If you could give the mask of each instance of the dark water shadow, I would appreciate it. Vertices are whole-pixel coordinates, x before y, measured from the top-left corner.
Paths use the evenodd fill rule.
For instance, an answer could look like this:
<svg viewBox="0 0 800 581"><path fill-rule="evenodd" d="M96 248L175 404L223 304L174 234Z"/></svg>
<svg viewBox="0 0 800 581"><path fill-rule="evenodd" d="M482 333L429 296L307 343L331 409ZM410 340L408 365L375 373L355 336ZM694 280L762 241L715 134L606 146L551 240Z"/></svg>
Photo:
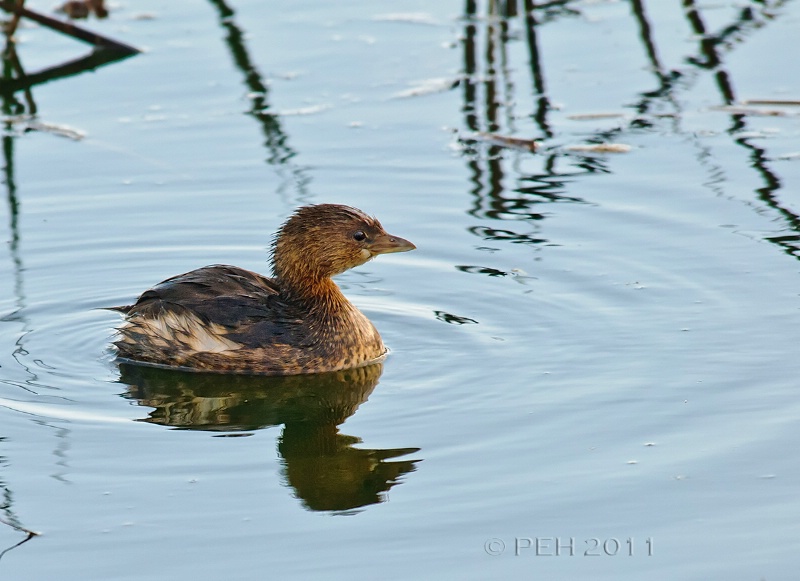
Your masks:
<svg viewBox="0 0 800 581"><path fill-rule="evenodd" d="M420 448L380 449L357 448L360 438L340 433L338 426L354 413L375 388L382 372L382 364L327 374L278 377L244 376L173 371L120 363L121 383L129 385L123 397L137 401L139 405L154 408L142 421L182 429L214 431L227 436L239 435L273 426L284 425L278 444L286 482L308 510L341 512L352 511L385 500L385 493L400 481L403 476L414 471L418 460L396 459L417 452Z"/></svg>

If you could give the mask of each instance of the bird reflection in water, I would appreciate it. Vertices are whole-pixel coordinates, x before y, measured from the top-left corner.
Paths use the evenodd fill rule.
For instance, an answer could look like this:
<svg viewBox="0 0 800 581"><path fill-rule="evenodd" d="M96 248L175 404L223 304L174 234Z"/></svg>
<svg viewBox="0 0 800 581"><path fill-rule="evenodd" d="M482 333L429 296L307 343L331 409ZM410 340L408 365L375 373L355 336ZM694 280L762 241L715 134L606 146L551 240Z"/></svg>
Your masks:
<svg viewBox="0 0 800 581"><path fill-rule="evenodd" d="M385 500L385 493L406 474L414 471L417 460L400 458L416 452L419 448L377 450L353 447L361 442L360 438L339 433L338 427L366 400L377 384L383 369L382 363L359 368L323 374L273 377L185 372L120 363L121 383L129 385L124 397L137 400L140 405L154 408L143 421L175 428L240 433L283 424L284 428L278 444L285 478L305 507L315 511L347 512Z"/></svg>

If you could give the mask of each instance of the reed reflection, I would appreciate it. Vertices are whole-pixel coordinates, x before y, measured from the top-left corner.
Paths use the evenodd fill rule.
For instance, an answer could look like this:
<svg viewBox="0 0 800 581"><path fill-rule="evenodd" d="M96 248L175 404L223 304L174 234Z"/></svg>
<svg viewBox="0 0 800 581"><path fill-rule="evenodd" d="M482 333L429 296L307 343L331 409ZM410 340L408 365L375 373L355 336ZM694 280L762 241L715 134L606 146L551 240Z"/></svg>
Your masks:
<svg viewBox="0 0 800 581"><path fill-rule="evenodd" d="M0 93L5 103L13 98L14 93L24 91L28 107L26 114L33 115L37 112L30 91L33 86L91 71L101 66L126 59L139 53L138 49L118 41L76 26L74 23L58 20L23 7L23 2L0 0L0 8L12 15L12 21L4 28L5 38L5 48L3 52L3 74L0 80ZM18 56L13 35L20 17L34 22L41 26L91 45L93 50L88 55L47 67L32 74L25 71ZM21 110L14 114L22 114Z"/></svg>
<svg viewBox="0 0 800 581"><path fill-rule="evenodd" d="M13 492L4 480L0 478L0 516L0 524L8 526L22 534L25 535L23 539L1 550L0 551L0 559L2 559L8 552L30 540L39 534L24 527L13 509ZM5 466L8 462L5 456L0 456L0 466ZM0 442L4 442L6 438L0 436Z"/></svg>
<svg viewBox="0 0 800 581"><path fill-rule="evenodd" d="M141 405L154 408L143 421L176 428L227 432L243 432L284 425L278 444L285 480L306 508L315 511L351 511L384 501L384 493L398 483L404 475L414 471L417 460L400 458L416 452L419 448L379 449L356 448L360 438L340 433L338 427L365 402L377 384L382 372L382 364L326 374L272 377L196 373L160 369L120 363L121 383L129 385L124 397L135 400Z"/></svg>
<svg viewBox="0 0 800 581"><path fill-rule="evenodd" d="M520 17L516 0L490 1L485 5L489 17L483 18L479 11L479 2L468 0L465 5L464 28L462 36L464 79L462 86L464 125L468 131L462 139L465 160L470 175L472 202L468 213L476 218L507 221L502 228L484 223L469 227L469 231L483 240L529 244L533 249L550 242L541 232L540 221L544 219L543 205L562 202L581 203L581 199L566 194L569 182L584 174L606 171L599 159L586 156L569 155L563 151L540 151L535 157L528 152L519 153L485 139L487 135L517 133L516 120L517 85L523 80L515 78L509 47L520 38L510 32L511 19ZM574 13L565 2L551 2L537 7L529 0L524 1L524 23L534 108L530 117L537 129L537 139L546 139L555 135L547 118L552 107L546 92L545 75L537 29L542 24ZM482 272L474 269L468 272Z"/></svg>
<svg viewBox="0 0 800 581"><path fill-rule="evenodd" d="M282 189L289 185L296 190L296 202L305 203L309 201L307 186L311 180L305 169L295 164L292 160L298 153L289 145L289 139L281 124L279 116L271 111L268 83L264 80L248 50L245 40L246 35L235 21L235 11L223 0L208 0L217 13L220 27L225 31L225 42L230 52L235 67L241 72L250 104L247 114L260 125L264 138L264 145L268 153L266 162L280 171L282 167L288 168L290 175L288 180L282 185Z"/></svg>
<svg viewBox="0 0 800 581"><path fill-rule="evenodd" d="M503 227L481 223L468 229L482 240L530 244L533 249L551 242L540 232L546 203L580 203L584 201L566 194L571 182L610 171L604 155L578 153L549 143L560 136L556 123L549 119L553 110L547 88L547 66L557 55L549 55L540 35L542 28L563 19L579 16L588 9L586 4L567 0L540 1L530 0L465 0L462 39L463 56L462 111L464 117L461 141L470 179L471 206L467 213L482 220L504 220ZM630 0L631 23L640 41L643 61L655 77L656 87L641 91L631 89L630 98L619 106L636 112L633 116L622 116L619 126L598 128L580 139L589 144L607 143L638 130L667 130L686 137L697 149L696 161L711 174L705 185L714 188L722 168L708 161L715 159L713 148L698 139L695 131L681 128L685 94L703 77L712 76L722 107L733 105L737 99L733 75L725 68L727 54L750 38L752 33L779 19L782 0L744 2L716 31L706 24L703 7L694 0L682 0L683 15L696 45L679 59L679 65L671 68L662 61L645 0ZM764 184L753 193L759 205L775 213L788 232L764 237L793 257L800 258L800 219L777 196L781 183L766 149L740 135L747 130L747 115L731 107L729 132L735 144L747 150L752 168ZM516 66L511 61L520 54L513 44L524 43L528 67ZM514 109L529 100L527 114L520 115ZM527 134L517 137L522 123L528 123ZM527 96L519 87L530 87Z"/></svg>
<svg viewBox="0 0 800 581"><path fill-rule="evenodd" d="M76 139L75 131L52 124L43 124L35 122L38 109L33 94L34 86L94 70L98 67L128 58L139 53L137 49L107 37L86 30L71 23L58 20L26 8L23 1L0 0L0 8L12 16L9 22L4 23L3 29L5 45L0 55L0 109L3 117L4 133L2 137L3 169L2 176L9 212L9 245L14 274L15 308L13 312L2 317L1 321L22 321L24 327L13 356L35 379L35 374L22 362L19 356L27 354L23 346L23 339L31 327L24 316L25 299L20 229L21 204L14 169L15 141L18 136L16 132L43 131ZM93 49L91 53L82 57L53 65L32 73L26 71L19 56L16 42L13 35L21 18L32 21L43 27L91 45Z"/></svg>

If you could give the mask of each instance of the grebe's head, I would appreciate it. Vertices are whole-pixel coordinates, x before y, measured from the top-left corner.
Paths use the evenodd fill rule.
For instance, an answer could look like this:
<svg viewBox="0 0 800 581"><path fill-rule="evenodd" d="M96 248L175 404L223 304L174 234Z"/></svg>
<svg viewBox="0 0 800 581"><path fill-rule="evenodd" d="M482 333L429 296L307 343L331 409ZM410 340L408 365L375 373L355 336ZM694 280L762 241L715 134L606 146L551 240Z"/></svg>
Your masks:
<svg viewBox="0 0 800 581"><path fill-rule="evenodd" d="M366 262L379 254L409 251L415 249L414 244L402 238L388 234L378 220L353 207L333 204L319 204L299 208L284 224L278 232L273 244L273 268L275 276L284 281L296 284L310 283L336 275Z"/></svg>

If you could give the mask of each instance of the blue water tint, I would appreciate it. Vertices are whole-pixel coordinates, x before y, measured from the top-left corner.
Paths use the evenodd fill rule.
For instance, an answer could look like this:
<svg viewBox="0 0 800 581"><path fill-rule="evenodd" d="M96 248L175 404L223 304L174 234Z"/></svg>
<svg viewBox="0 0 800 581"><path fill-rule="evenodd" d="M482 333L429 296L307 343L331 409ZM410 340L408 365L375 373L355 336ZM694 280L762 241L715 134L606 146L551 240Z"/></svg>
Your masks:
<svg viewBox="0 0 800 581"><path fill-rule="evenodd" d="M0 519L0 572L11 579L210 579L266 576L303 579L581 579L793 579L797 568L798 402L796 395L798 309L800 76L788 54L800 17L797 3L552 2L526 13L522 3L230 3L215 1L110 5L111 17L82 25L145 51L99 68L4 95L2 246L0 253ZM417 252L382 257L336 279L346 294L375 323L392 352L382 367L341 375L287 379L211 377L119 366L110 345L119 316L102 308L126 303L165 277L216 262L267 272L271 235L297 205L320 202L348 203L377 216L388 230L415 242ZM16 50L27 73L88 53L89 47L23 20ZM608 143L623 146L621 154L590 149ZM21 545L28 529L43 533Z"/></svg>

